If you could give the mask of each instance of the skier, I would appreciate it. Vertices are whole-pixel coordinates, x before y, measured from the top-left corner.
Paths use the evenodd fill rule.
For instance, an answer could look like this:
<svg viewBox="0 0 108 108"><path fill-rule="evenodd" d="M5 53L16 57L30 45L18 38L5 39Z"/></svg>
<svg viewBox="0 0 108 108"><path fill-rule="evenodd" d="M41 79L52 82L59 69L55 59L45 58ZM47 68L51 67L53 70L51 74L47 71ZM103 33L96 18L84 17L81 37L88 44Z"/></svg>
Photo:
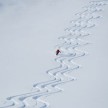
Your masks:
<svg viewBox="0 0 108 108"><path fill-rule="evenodd" d="M57 55L62 52L58 49L56 51L56 55Z"/></svg>

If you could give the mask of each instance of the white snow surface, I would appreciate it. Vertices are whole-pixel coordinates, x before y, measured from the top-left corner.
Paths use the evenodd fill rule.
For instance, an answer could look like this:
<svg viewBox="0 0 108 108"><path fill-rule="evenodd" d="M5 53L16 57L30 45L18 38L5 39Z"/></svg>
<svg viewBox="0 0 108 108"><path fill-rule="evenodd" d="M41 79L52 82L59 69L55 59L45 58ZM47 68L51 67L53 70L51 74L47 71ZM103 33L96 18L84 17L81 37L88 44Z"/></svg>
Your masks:
<svg viewBox="0 0 108 108"><path fill-rule="evenodd" d="M92 0L0 0L0 108L66 108L70 107L79 108L108 108L108 85L107 87L108 79L108 66L107 68L108 60L108 29L108 1L106 0L90 1ZM65 84L56 86L59 88L54 88L50 86L44 89L39 85L39 93L42 92L46 92L47 88L49 91L47 95L43 95L36 99L36 94L40 95L36 91L38 88L32 87L37 83L53 80L53 76L56 78L60 77ZM51 76L48 74L48 70L53 69L59 66L61 63L63 67L58 68L56 72L61 71L59 70L67 66L66 71L70 69L77 68L67 76L59 74L55 75ZM61 54L57 57L55 54L56 48L60 48ZM74 47L69 46L76 45L77 41L81 47L75 50ZM69 61L71 57L76 57L77 53L82 57ZM87 34L87 36L82 38L76 38L76 36L83 36L83 33ZM59 57L65 57L66 58L63 62L59 61ZM74 37L74 38L69 37L70 32ZM66 82L71 80L73 80L68 83ZM52 93L57 91L59 93ZM27 96L28 98L22 99ZM81 23L77 22L81 20ZM28 96L29 93L32 96ZM6 98L10 96L12 98Z"/></svg>

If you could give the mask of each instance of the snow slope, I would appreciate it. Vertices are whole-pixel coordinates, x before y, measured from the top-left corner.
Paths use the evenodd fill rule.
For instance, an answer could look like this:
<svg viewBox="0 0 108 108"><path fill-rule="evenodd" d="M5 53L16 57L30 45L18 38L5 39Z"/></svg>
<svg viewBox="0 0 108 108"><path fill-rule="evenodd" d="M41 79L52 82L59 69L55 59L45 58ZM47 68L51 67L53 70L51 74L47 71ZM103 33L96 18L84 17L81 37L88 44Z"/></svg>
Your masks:
<svg viewBox="0 0 108 108"><path fill-rule="evenodd" d="M64 108L70 106L78 108L81 107L107 107L107 89L106 85L107 81L103 78L107 76L107 68L105 68L108 61L107 58L107 51L105 47L107 46L107 17L108 16L107 11L108 8L105 8L107 4L107 1L99 1L91 2L80 12L76 14L75 18L70 19L73 16L69 15L72 13L71 9L73 9L73 15L77 11L75 6L71 8L73 1L69 0L68 1L64 0L60 0L55 2L50 0L48 2L44 1L38 2L37 6L33 5L26 4L20 11L19 7L23 4L19 2L19 5L13 5L14 7L8 7L11 11L2 9L1 14L1 42L1 76L0 80L1 90L1 97L5 97L8 95L14 95L11 97L7 98L7 102L0 108L9 107L21 107L19 108L26 107L30 108L37 107L49 107L49 103L55 108L59 106ZM52 52L57 48L59 48L62 50L62 54L53 61L51 60L56 57ZM76 80L77 77L81 80L75 81L70 87L70 84L66 86L59 87L55 85L68 82ZM61 92L62 90L61 88L67 89L60 95L56 94L46 98L45 97L49 95L53 94L57 92ZM85 61L81 58L87 54L89 54L83 49L87 49L87 51L93 53L85 57ZM74 5L78 6L78 5L86 3L87 1L82 2L76 1ZM58 44L57 37L62 41L62 43L53 48L54 44ZM89 44L88 40L96 44L95 45L84 47ZM47 70L46 73L53 77L50 80L46 74L45 74L45 70ZM80 65L78 64L84 65L84 69L80 70ZM36 83L33 84L33 88L30 89L32 84L30 84L36 80ZM105 70L104 75L100 70ZM68 25L66 24L69 19L70 23ZM42 81L46 81L41 83L37 84L37 83ZM65 28L65 32L63 32L63 28ZM61 36L57 36L63 34L62 38ZM70 71L72 75L68 74ZM48 70L51 66L51 70ZM58 68L52 68L56 66ZM102 54L104 58L101 57ZM104 37L100 35L104 35ZM105 54L102 52L106 52ZM61 62L58 64L57 62ZM64 8L67 7L67 9ZM101 20L101 22L98 21Z"/></svg>

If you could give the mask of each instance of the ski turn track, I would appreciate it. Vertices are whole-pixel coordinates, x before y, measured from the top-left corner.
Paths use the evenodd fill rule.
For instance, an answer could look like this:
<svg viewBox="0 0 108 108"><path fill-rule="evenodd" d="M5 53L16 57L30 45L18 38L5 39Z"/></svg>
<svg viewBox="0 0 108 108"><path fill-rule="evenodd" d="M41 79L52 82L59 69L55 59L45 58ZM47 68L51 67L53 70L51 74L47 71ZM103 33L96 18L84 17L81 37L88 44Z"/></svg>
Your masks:
<svg viewBox="0 0 108 108"><path fill-rule="evenodd" d="M67 83L68 82L76 80L76 78L69 75L69 73L80 68L80 65L76 63L72 60L77 59L78 59L81 57L85 56L87 53L81 50L80 51L80 47L83 47L89 44L87 41L83 40L85 36L86 37L91 35L88 32L88 30L94 27L95 27L95 21L93 20L97 20L102 17L99 14L99 12L103 11L104 6L108 4L108 1L106 0L102 0L98 1L92 1L86 6L84 8L83 6L84 10L76 14L74 14L78 17L74 20L70 21L70 26L65 29L66 33L64 36L58 38L62 41L62 44L57 45L56 47L60 49L63 52L54 60L60 64L58 67L51 69L46 72L52 79L48 81L38 83L34 84L32 90L28 93L12 96L8 97L5 102L1 105L0 104L0 108L49 108L50 106L50 104L46 101L46 97L59 92L63 91L58 85Z"/></svg>

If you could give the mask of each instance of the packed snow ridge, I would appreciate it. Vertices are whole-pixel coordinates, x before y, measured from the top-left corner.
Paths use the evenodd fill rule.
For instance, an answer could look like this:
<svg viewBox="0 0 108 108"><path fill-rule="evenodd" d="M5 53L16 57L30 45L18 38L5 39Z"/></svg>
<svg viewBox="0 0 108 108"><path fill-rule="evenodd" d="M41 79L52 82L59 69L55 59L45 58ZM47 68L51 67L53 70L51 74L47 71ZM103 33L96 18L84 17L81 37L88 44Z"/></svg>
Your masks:
<svg viewBox="0 0 108 108"><path fill-rule="evenodd" d="M46 101L45 102L46 97L62 91L62 90L58 85L67 83L68 82L77 80L75 79L77 78L70 76L69 72L70 73L80 68L80 65L74 62L73 60L78 59L79 59L87 54L87 53L81 50L80 51L80 47L83 47L89 44L89 42L85 41L84 38L90 36L89 29L95 27L95 20L97 20L101 18L99 14L100 11L103 11L104 6L108 4L107 0L102 0L98 1L92 1L88 4L90 5L85 6L83 11L75 14L77 17L77 18L70 21L70 26L65 29L66 33L64 36L58 38L62 41L62 44L57 45L56 48L61 50L61 54L58 55L54 60L59 63L59 66L49 70L46 72L51 78L52 76L52 80L47 81L34 84L33 87L32 91L28 92L29 93L21 94L17 95L8 97L3 105L0 105L0 108L40 108L49 108L50 105L51 104ZM69 53L64 53L67 52Z"/></svg>

